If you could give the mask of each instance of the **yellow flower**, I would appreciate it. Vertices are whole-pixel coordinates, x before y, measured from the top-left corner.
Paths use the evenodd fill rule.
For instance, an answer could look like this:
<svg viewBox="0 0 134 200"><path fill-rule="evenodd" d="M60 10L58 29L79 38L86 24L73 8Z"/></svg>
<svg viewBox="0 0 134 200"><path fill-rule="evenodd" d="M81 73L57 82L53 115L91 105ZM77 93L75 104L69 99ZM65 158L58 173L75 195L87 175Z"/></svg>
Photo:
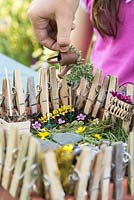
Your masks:
<svg viewBox="0 0 134 200"><path fill-rule="evenodd" d="M58 116L59 116L59 112L58 109L54 109L56 110L53 110L53 115Z"/></svg>
<svg viewBox="0 0 134 200"><path fill-rule="evenodd" d="M75 132L77 133L81 133L85 131L86 127L82 127L82 126L78 128Z"/></svg>
<svg viewBox="0 0 134 200"><path fill-rule="evenodd" d="M55 119L55 116L51 113L49 113L50 120L51 119Z"/></svg>
<svg viewBox="0 0 134 200"><path fill-rule="evenodd" d="M73 145L71 144L69 145L67 145L63 146L63 150L68 153L71 153L73 149Z"/></svg>
<svg viewBox="0 0 134 200"><path fill-rule="evenodd" d="M92 123L92 124L97 125L95 124L99 124L99 119L97 118L93 120Z"/></svg>
<svg viewBox="0 0 134 200"><path fill-rule="evenodd" d="M47 122L47 117L48 116L44 115L38 120L43 123Z"/></svg>
<svg viewBox="0 0 134 200"><path fill-rule="evenodd" d="M101 135L96 133L96 134L93 135L95 138L99 140L103 138L102 137Z"/></svg>
<svg viewBox="0 0 134 200"><path fill-rule="evenodd" d="M45 128L43 128L41 133L40 131L38 134L38 135L43 141L49 134L48 130L47 132Z"/></svg>

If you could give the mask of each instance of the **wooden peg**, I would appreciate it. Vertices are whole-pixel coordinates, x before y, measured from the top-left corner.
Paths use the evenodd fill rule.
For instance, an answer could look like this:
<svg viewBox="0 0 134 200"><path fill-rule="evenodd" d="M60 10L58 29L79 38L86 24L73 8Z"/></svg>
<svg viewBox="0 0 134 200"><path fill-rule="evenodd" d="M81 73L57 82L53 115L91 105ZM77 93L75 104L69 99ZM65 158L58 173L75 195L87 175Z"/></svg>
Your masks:
<svg viewBox="0 0 134 200"><path fill-rule="evenodd" d="M100 89L99 94L96 101L95 105L93 109L92 116L94 118L96 118L98 112L101 106L102 107L103 107L106 97L109 84L110 77L109 76L105 76L104 80L103 81L102 85Z"/></svg>
<svg viewBox="0 0 134 200"><path fill-rule="evenodd" d="M23 115L25 112L25 105L24 96L22 84L22 80L21 73L19 69L18 69L14 71L14 85L16 92L16 102L18 111L20 115Z"/></svg>
<svg viewBox="0 0 134 200"><path fill-rule="evenodd" d="M103 153L103 152L104 151L99 151L101 152L97 153L96 158L94 159L96 159L93 170L93 178L91 182L91 186L89 188L90 200L94 200L98 199L99 192L100 188L99 187L101 178L102 170Z"/></svg>
<svg viewBox="0 0 134 200"><path fill-rule="evenodd" d="M110 101L110 99L112 95L110 92L115 91L116 91L118 85L117 78L115 76L111 76L110 79L109 88L108 86L108 91L105 104L105 108L103 116L103 119L105 119L109 117L109 113L107 111Z"/></svg>
<svg viewBox="0 0 134 200"><path fill-rule="evenodd" d="M23 183L20 196L20 200L28 200L30 199L29 195L37 179L37 167L38 167L36 162L34 161L36 161L37 153L37 146L38 144L36 139L31 137L29 146L28 155L28 159L26 164L25 173L23 181Z"/></svg>
<svg viewBox="0 0 134 200"><path fill-rule="evenodd" d="M0 126L0 184L1 182L2 176L4 164L5 159L5 155L6 143L6 138L4 128L3 130Z"/></svg>
<svg viewBox="0 0 134 200"><path fill-rule="evenodd" d="M84 113L87 115L92 112L93 105L95 102L97 96L98 90L101 84L101 69L97 69L92 83L87 99L84 110Z"/></svg>
<svg viewBox="0 0 134 200"><path fill-rule="evenodd" d="M66 76L64 76L64 77L61 81L61 86L59 90L59 95L63 106L64 105L68 105L69 98L68 100L69 96L68 91L68 88L66 78Z"/></svg>
<svg viewBox="0 0 134 200"><path fill-rule="evenodd" d="M87 96L89 92L89 84L88 80L87 80L84 78L82 78L80 82L80 84L77 90L78 97L76 103L75 107L79 110L83 107L84 103L84 101L86 101Z"/></svg>
<svg viewBox="0 0 134 200"><path fill-rule="evenodd" d="M126 133L129 133L130 129L130 126L132 121L132 117L131 115L130 120L124 121L123 120L122 127ZM126 95L130 95L130 96L133 101L134 97L134 85L130 84L128 84L127 87Z"/></svg>
<svg viewBox="0 0 134 200"><path fill-rule="evenodd" d="M50 75L50 79L51 93L50 91L52 106L53 104L53 109L58 109L59 107L59 102L58 87L56 73L56 68L54 67L50 67L49 69Z"/></svg>
<svg viewBox="0 0 134 200"><path fill-rule="evenodd" d="M14 170L15 162L15 157L18 150L18 136L17 129L13 126L11 126L10 129L10 133L8 135L7 145L5 161L2 180L2 185L4 189L8 190L10 186L11 181L12 171Z"/></svg>
<svg viewBox="0 0 134 200"><path fill-rule="evenodd" d="M44 184L46 193L49 193L46 195L46 199L57 200L64 200L64 196L65 196L60 180L59 173L58 164L57 166L56 156L54 152L50 150L43 155L42 164L44 176L43 174L44 182Z"/></svg>
<svg viewBox="0 0 134 200"><path fill-rule="evenodd" d="M44 115L48 113L49 107L49 101L48 86L48 66L44 66L44 64L41 69L40 67L40 89L41 87L40 97L41 113Z"/></svg>
<svg viewBox="0 0 134 200"><path fill-rule="evenodd" d="M27 80L27 93L28 101L32 114L37 113L37 103L35 91L34 77L29 77Z"/></svg>
<svg viewBox="0 0 134 200"><path fill-rule="evenodd" d="M24 172L23 170L25 169L25 165L28 159L27 155L28 151L29 142L30 138L30 134L22 134L20 138L19 150L16 162L14 173L11 184L9 192L12 196L13 197L18 197L18 196L20 192L20 185L22 182L24 176Z"/></svg>
<svg viewBox="0 0 134 200"><path fill-rule="evenodd" d="M88 147L84 147L82 150L80 157L78 159L77 164L75 170L79 172L78 175L79 173L79 179L76 184L75 189L75 199L80 200L85 200L87 186L90 175L91 158L91 149Z"/></svg>
<svg viewBox="0 0 134 200"><path fill-rule="evenodd" d="M134 129L131 133L130 131L129 140L129 150L130 158L129 169L129 173L130 187L130 191L131 195L134 195Z"/></svg>
<svg viewBox="0 0 134 200"><path fill-rule="evenodd" d="M112 161L115 167L113 175L114 175L114 189L115 193L114 195L115 195L114 199L116 200L123 199L122 181L123 177L122 168L123 170L123 152L122 154L123 148L123 143L121 142L117 142L113 144L113 157Z"/></svg>
<svg viewBox="0 0 134 200"><path fill-rule="evenodd" d="M106 147L105 146L103 150L102 151L104 152L103 156L102 165L102 169L101 184L101 200L108 200L109 194L109 186L111 173L111 169L112 153L112 147L110 146Z"/></svg>

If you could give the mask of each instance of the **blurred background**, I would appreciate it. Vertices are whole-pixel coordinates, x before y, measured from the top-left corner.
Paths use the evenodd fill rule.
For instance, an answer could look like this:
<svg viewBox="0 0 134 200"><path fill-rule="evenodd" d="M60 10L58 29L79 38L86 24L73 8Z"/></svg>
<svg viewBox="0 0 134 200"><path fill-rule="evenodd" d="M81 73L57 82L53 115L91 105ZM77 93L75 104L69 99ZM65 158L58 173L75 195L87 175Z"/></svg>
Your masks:
<svg viewBox="0 0 134 200"><path fill-rule="evenodd" d="M38 69L38 65L42 60L46 60L48 56L49 56L54 53L53 52L40 46L35 37L29 20L27 16L27 11L31 0L9 0L3 1L5 0L0 0L0 53L2 53L6 55L27 66L31 66L35 69Z"/></svg>

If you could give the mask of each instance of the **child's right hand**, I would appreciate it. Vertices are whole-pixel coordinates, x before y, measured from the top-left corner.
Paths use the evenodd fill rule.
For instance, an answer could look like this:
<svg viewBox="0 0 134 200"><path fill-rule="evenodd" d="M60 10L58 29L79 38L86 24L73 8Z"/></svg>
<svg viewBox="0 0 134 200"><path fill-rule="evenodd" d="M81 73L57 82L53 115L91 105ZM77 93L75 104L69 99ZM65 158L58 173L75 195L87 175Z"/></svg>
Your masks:
<svg viewBox="0 0 134 200"><path fill-rule="evenodd" d="M28 13L30 19L33 26L34 31L40 43L44 46L50 49L59 51L64 52L68 51L68 50L70 43L70 34L72 29L74 29L74 25L73 23L75 15L79 2L79 0L33 0L30 6Z"/></svg>

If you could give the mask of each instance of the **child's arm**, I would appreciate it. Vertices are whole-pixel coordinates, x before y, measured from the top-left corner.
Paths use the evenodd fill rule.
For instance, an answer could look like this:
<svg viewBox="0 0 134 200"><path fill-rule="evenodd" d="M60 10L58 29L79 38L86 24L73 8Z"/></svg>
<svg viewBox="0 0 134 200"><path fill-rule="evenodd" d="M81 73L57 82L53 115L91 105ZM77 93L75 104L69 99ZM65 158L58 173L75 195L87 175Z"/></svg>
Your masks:
<svg viewBox="0 0 134 200"><path fill-rule="evenodd" d="M93 28L91 22L89 18L89 14L85 11L83 9L80 5L76 13L75 22L75 26L76 26L74 30L72 31L71 36L71 43L78 49L82 51L82 57L85 58L86 58L89 46L90 43L92 38L93 32Z"/></svg>

